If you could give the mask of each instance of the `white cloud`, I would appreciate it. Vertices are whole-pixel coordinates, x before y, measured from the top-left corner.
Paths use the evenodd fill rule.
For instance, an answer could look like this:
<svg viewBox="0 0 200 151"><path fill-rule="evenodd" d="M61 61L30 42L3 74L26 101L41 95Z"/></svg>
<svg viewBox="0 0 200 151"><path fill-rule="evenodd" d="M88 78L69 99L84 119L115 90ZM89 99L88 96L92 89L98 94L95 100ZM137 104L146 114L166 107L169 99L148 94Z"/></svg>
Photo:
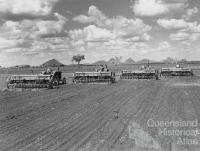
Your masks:
<svg viewBox="0 0 200 151"><path fill-rule="evenodd" d="M1 36L6 37L10 39L21 39L19 38L26 39L31 39L39 37L43 35L54 34L60 33L64 30L64 26L67 21L67 19L59 14L57 13L54 14L57 19L55 20L41 20L39 19L35 20L31 20L13 21L8 21L4 22L2 26L0 28Z"/></svg>
<svg viewBox="0 0 200 151"><path fill-rule="evenodd" d="M182 18L186 20L189 20L191 17L192 16L195 14L197 14L199 10L197 9L199 8L195 7L193 8L187 9L187 10L186 14L182 15Z"/></svg>
<svg viewBox="0 0 200 151"><path fill-rule="evenodd" d="M136 1L134 5L132 7L135 14L139 16L152 16L161 14L166 13L170 12L169 11L169 9L162 1L158 0L160 1L152 0L140 0Z"/></svg>
<svg viewBox="0 0 200 151"><path fill-rule="evenodd" d="M113 37L126 37L131 38L129 37L134 37L137 35L143 35L147 38L144 39L150 39L149 35L147 34L143 34L151 30L152 28L151 26L144 24L144 23L141 19L135 18L137 19L129 19L125 17L121 16L117 16L112 18L109 18L96 7L94 6L90 6L87 15L81 15L74 17L74 19L72 20L77 21L83 23L94 23L99 27L104 28L109 30L114 34Z"/></svg>
<svg viewBox="0 0 200 151"><path fill-rule="evenodd" d="M158 46L158 50L163 50L170 49L171 48L171 44L167 41L162 41L164 42L160 42Z"/></svg>
<svg viewBox="0 0 200 151"><path fill-rule="evenodd" d="M185 46L189 46L187 47L191 46L191 43L187 41L182 41L180 44L180 46L184 45Z"/></svg>
<svg viewBox="0 0 200 151"><path fill-rule="evenodd" d="M132 7L134 13L138 16L154 16L168 13L172 10L179 10L185 8L187 6L185 2L187 1L185 0L181 1L177 0L166 1L164 0L136 0L131 7Z"/></svg>
<svg viewBox="0 0 200 151"><path fill-rule="evenodd" d="M55 3L59 1L60 0L0 0L0 12L3 13L20 14L40 15L45 16L43 15L48 15L51 11Z"/></svg>
<svg viewBox="0 0 200 151"><path fill-rule="evenodd" d="M174 34L170 34L170 36L169 36L171 40L178 41L184 41L188 42L188 41L192 42L193 41L197 41L200 37L200 33L190 33L182 32L178 32Z"/></svg>
<svg viewBox="0 0 200 151"><path fill-rule="evenodd" d="M145 33L138 35L137 35L130 37L124 38L115 33L113 29L111 29L101 28L94 25L89 25L89 26L82 28L84 29L72 30L70 31L71 43L73 49L74 47L75 52L79 52L84 53L87 57L87 61L93 62L99 60L99 58L107 60L111 57L116 56L116 55L123 56L123 58L128 58L133 55L136 54L140 55L145 54L150 50L148 46L144 41L146 41L150 39L149 35Z"/></svg>
<svg viewBox="0 0 200 151"><path fill-rule="evenodd" d="M69 33L72 40L72 45L75 50L80 51L84 51L84 53L94 59L94 61L96 57L98 61L101 56L101 59L108 59L113 56L117 55L122 56L127 58L134 54L146 54L149 50L146 41L150 41L151 37L148 32L153 28L150 26L145 24L142 20L138 18L132 19L121 16L108 17L95 6L90 6L88 11L86 15L82 14L73 18L73 20L81 23L85 23L94 24L85 27L82 29L71 30Z"/></svg>
<svg viewBox="0 0 200 151"><path fill-rule="evenodd" d="M167 29L178 29L187 28L188 27L188 23L186 22L182 19L168 19L170 20L166 19L158 19L157 21L158 25L159 25L164 28Z"/></svg>
<svg viewBox="0 0 200 151"><path fill-rule="evenodd" d="M37 27L35 33L38 35L53 34L59 33L63 31L64 30L64 26L67 20L66 18L57 13L54 14L57 19L58 20L43 21L39 20L35 22L35 27Z"/></svg>
<svg viewBox="0 0 200 151"><path fill-rule="evenodd" d="M10 40L3 37L0 37L0 49L6 49L15 47L20 41L18 40Z"/></svg>
<svg viewBox="0 0 200 151"><path fill-rule="evenodd" d="M0 36L0 54L4 59L0 60L0 63L7 65L19 64L28 63L33 64L35 63L30 61L32 60L25 59L23 58L27 58L32 59L32 57L36 56L38 56L33 59L36 59L41 55L46 54L46 57L50 56L55 53L59 51L60 55L62 55L62 52L65 52L69 43L67 38L63 39L61 38L63 37L56 37L58 33L63 33L64 31L64 26L67 20L66 18L61 15L55 12L54 17L55 15L55 20L45 20L37 19L33 20L11 21L5 21L0 28L1 35ZM44 36L48 37L48 36L52 37L52 34L54 40L45 38L42 37ZM5 58L11 58L10 60L6 60Z"/></svg>
<svg viewBox="0 0 200 151"><path fill-rule="evenodd" d="M200 33L192 33L190 36L189 41L195 41L199 40L200 36Z"/></svg>
<svg viewBox="0 0 200 151"><path fill-rule="evenodd" d="M10 43L15 41L11 40L12 41L8 41L12 47L8 47L7 43L4 48L0 47L0 64L4 66L9 66L22 64L39 65L48 60L49 59L55 58L64 63L71 63L66 61L70 60L71 58L74 50L72 50L70 46L70 42L69 38L65 37L48 37L50 38L45 38L35 39L31 41L31 45L27 48L19 47L15 44L21 41L16 41L17 42L15 43ZM0 43L1 45L3 41L1 39Z"/></svg>
<svg viewBox="0 0 200 151"><path fill-rule="evenodd" d="M200 37L200 25L196 22L188 22L183 19L158 19L157 21L158 25L164 28L165 29L173 31L174 32L170 34L169 37L172 41L181 41L181 44L187 44L188 46L188 43L197 41Z"/></svg>
<svg viewBox="0 0 200 151"><path fill-rule="evenodd" d="M107 41L112 38L113 38L113 34L109 30L100 28L95 26L96 25L91 25L87 27L85 27L85 28L81 30L82 29L78 29L72 30L69 32L72 39L76 41L77 40L92 41L96 42L103 41Z"/></svg>
<svg viewBox="0 0 200 151"><path fill-rule="evenodd" d="M89 7L88 13L87 17L86 15L80 15L73 18L74 21L77 21L83 23L89 23L93 22L97 24L99 26L109 26L110 23L108 17L97 8L97 7L93 5Z"/></svg>
<svg viewBox="0 0 200 151"><path fill-rule="evenodd" d="M120 36L120 35L124 37L132 37L136 35L141 35L148 32L153 28L148 25L144 24L144 23L141 19L135 18L137 19L128 19L124 17L120 16L119 16L115 18L114 18L111 20L110 21L111 26L116 34Z"/></svg>
<svg viewBox="0 0 200 151"><path fill-rule="evenodd" d="M81 15L74 17L73 20L76 21L83 23L89 23L94 22L94 19L90 17L84 15Z"/></svg>
<svg viewBox="0 0 200 151"><path fill-rule="evenodd" d="M177 32L179 33L171 34L170 35L170 39L176 41L188 40L190 36L190 34L183 32Z"/></svg>
<svg viewBox="0 0 200 151"><path fill-rule="evenodd" d="M169 35L169 38L174 41L197 41L200 37L200 25L196 22L188 22L183 19L158 19L157 21L158 25L159 25L164 28L170 30L175 30L176 32Z"/></svg>
<svg viewBox="0 0 200 151"><path fill-rule="evenodd" d="M191 9L188 9L187 11L187 15L191 16L192 15L198 13L198 9L199 8L195 7Z"/></svg>
<svg viewBox="0 0 200 151"><path fill-rule="evenodd" d="M183 19L158 19L157 21L158 25L166 29L173 29L185 31L200 32L200 25L196 22L187 22Z"/></svg>

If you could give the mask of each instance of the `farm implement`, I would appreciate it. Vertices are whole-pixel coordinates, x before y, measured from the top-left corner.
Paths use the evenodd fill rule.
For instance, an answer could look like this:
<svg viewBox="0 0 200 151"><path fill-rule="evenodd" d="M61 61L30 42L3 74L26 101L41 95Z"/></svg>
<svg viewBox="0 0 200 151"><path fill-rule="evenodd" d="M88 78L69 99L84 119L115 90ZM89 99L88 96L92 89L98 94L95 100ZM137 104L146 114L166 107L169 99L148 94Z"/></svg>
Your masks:
<svg viewBox="0 0 200 151"><path fill-rule="evenodd" d="M114 83L115 81L115 73L113 72L108 71L104 71L102 72L75 72L73 76L73 83Z"/></svg>
<svg viewBox="0 0 200 151"><path fill-rule="evenodd" d="M185 77L189 76L193 76L194 74L193 75L193 70L188 68L183 68L179 66L177 66L173 68L162 68L160 72L160 75L163 77L170 77L183 76L187 76Z"/></svg>
<svg viewBox="0 0 200 151"><path fill-rule="evenodd" d="M14 88L52 88L61 84L66 84L66 78L63 78L62 80L62 72L60 71L51 71L47 72L45 71L39 74L33 75L11 75L7 80L7 88L11 89Z"/></svg>
<svg viewBox="0 0 200 151"><path fill-rule="evenodd" d="M124 70L121 72L120 79L129 79L127 80L132 79L154 79L158 80L158 71L156 70L134 70L132 71L128 70Z"/></svg>

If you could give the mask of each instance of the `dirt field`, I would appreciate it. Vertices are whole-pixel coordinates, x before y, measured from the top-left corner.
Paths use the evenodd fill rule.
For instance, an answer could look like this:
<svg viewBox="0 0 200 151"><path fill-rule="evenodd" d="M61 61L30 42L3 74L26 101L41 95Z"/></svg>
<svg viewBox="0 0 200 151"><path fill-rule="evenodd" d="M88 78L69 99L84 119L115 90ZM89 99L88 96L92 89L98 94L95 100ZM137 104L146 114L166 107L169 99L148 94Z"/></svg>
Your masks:
<svg viewBox="0 0 200 151"><path fill-rule="evenodd" d="M188 148L188 151L196 151L200 146L199 144L190 144L186 142L185 145L177 143L178 137L166 136L159 133L159 127L149 125L148 122L151 119L159 121L183 121L200 120L200 80L195 78L191 79L173 79L153 81L148 80L140 81L121 81L112 85L67 85L63 86L58 89L38 91L36 92L0 92L0 151L62 151L66 150L93 151L97 150L102 151L122 151L177 151L181 151ZM194 137L192 135L190 139L200 140L198 135ZM198 124L195 128L199 128Z"/></svg>

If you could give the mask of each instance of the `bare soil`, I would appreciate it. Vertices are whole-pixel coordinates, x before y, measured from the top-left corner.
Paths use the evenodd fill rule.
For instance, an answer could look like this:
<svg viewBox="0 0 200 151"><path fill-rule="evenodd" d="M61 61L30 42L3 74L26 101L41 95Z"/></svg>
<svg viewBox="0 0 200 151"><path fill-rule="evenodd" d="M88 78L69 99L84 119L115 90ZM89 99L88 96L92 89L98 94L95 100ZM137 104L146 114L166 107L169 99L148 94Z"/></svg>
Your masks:
<svg viewBox="0 0 200 151"><path fill-rule="evenodd" d="M149 127L147 123L149 119L171 121L176 121L181 120L186 121L196 119L200 121L200 88L198 84L199 78L175 78L177 79L153 80L143 80L123 81L110 85L95 84L69 85L64 85L57 89L47 90L32 92L27 91L23 92L0 92L0 151L63 151L67 150L76 151L130 151L181 151L188 148L188 151L196 151L200 146L199 144L195 145L186 144L182 145L177 144L177 137L159 135L157 127ZM200 140L199 135L194 138Z"/></svg>

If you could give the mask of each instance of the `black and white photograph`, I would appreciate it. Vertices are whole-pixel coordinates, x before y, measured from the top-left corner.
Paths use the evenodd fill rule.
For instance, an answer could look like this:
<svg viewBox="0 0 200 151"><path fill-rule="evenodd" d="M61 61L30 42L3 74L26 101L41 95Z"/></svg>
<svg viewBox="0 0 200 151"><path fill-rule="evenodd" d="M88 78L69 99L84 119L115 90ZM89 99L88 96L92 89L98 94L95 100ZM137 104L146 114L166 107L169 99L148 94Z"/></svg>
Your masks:
<svg viewBox="0 0 200 151"><path fill-rule="evenodd" d="M0 0L0 151L200 151L200 0Z"/></svg>

